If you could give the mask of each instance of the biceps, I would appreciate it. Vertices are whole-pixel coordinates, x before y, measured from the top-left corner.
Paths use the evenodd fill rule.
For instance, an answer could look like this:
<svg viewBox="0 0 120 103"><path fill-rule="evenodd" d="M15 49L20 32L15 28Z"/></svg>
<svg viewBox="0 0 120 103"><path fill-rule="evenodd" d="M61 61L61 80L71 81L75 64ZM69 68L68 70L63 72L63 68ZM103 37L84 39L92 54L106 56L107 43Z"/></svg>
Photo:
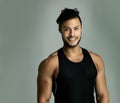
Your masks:
<svg viewBox="0 0 120 103"><path fill-rule="evenodd" d="M96 91L98 95L100 95L104 94L104 93L106 90L106 80L104 72L100 72L102 73L99 73L96 79Z"/></svg>
<svg viewBox="0 0 120 103"><path fill-rule="evenodd" d="M42 77L38 76L37 81L37 89L38 95L38 99L43 99L43 98L47 100L50 98L52 91L51 93L52 89L52 78L48 77Z"/></svg>

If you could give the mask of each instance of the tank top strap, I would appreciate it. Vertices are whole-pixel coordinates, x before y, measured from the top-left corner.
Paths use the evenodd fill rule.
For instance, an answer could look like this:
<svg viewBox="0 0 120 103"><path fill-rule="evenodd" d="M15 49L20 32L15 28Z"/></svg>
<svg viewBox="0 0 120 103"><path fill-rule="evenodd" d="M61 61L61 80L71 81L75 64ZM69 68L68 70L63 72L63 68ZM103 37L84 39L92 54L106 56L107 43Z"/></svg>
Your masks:
<svg viewBox="0 0 120 103"><path fill-rule="evenodd" d="M82 49L84 57L84 59L86 59L90 58L91 60L91 57L87 49L83 48Z"/></svg>
<svg viewBox="0 0 120 103"><path fill-rule="evenodd" d="M64 55L63 54L63 50L62 49L64 48L60 48L59 50L58 48L58 56Z"/></svg>

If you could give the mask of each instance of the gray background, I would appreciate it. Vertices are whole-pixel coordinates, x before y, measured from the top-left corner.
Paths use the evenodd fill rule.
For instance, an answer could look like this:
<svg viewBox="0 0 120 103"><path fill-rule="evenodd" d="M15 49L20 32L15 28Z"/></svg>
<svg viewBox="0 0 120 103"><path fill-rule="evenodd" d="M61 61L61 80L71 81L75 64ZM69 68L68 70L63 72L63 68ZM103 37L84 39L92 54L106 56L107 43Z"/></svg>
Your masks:
<svg viewBox="0 0 120 103"><path fill-rule="evenodd" d="M36 103L37 94L36 91L36 85L37 69L40 62L50 54L60 48L62 44L61 36L58 31L58 27L56 23L55 24L56 19L60 13L60 10L66 7L73 8L78 8L83 22L83 33L82 37L81 46L91 50L101 55L103 58L106 65L106 71L107 83L110 95L111 103L119 103L120 91L119 86L120 88L120 74L119 76L120 71L119 67L120 61L119 63L120 40L119 42L120 36L119 34L120 30L120 1L118 0L0 0L0 103ZM50 103L53 103L53 97L52 97Z"/></svg>

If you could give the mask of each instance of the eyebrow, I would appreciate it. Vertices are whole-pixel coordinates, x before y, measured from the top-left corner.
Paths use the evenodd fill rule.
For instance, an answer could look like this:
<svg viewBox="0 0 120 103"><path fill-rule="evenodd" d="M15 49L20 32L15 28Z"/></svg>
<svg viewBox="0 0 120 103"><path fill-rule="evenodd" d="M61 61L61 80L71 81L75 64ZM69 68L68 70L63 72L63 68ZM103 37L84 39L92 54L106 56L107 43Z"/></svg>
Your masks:
<svg viewBox="0 0 120 103"><path fill-rule="evenodd" d="M63 28L69 28L71 27L66 26L63 26ZM72 28L80 27L81 26L76 26Z"/></svg>
<svg viewBox="0 0 120 103"><path fill-rule="evenodd" d="M69 29L71 27L65 26L63 26L63 29L68 28ZM76 27L72 27L75 28L79 28L79 26L74 26Z"/></svg>
<svg viewBox="0 0 120 103"><path fill-rule="evenodd" d="M76 26L73 28L78 28L80 26Z"/></svg>

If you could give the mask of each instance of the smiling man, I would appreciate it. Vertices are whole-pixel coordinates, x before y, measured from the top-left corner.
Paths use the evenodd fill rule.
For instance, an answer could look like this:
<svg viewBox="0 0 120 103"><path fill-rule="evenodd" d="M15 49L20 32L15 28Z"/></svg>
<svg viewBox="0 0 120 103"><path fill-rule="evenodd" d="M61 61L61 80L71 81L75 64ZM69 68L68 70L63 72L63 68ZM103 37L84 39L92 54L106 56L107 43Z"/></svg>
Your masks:
<svg viewBox="0 0 120 103"><path fill-rule="evenodd" d="M79 11L76 9L72 9L64 8L66 9L62 10L60 15L57 20L57 22L59 26L59 31L61 34L64 45L58 50L53 53L47 58L40 63L38 71L37 86L38 91L37 92L37 97L38 103L49 103L50 98L52 93L53 92L55 99L55 103L95 103L94 91L96 95L96 99L97 103L109 103L109 98L107 86L106 84L105 71L104 63L101 57L97 54L80 46L79 43L81 39L82 31L82 23L81 19L79 15Z"/></svg>

